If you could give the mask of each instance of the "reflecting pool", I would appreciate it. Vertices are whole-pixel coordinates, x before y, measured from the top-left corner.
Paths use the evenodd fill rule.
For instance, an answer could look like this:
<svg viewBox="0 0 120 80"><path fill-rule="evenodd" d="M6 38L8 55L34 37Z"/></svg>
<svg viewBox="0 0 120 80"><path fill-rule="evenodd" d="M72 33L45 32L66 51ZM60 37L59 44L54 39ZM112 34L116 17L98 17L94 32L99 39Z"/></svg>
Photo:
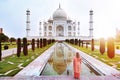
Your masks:
<svg viewBox="0 0 120 80"><path fill-rule="evenodd" d="M73 75L74 71L73 70L73 59L75 55L75 53L73 53L71 49L64 44L62 43L57 43L55 46L54 52L52 54L49 60L48 61L48 62L45 67L41 74L42 75L47 75L45 76L54 75ZM82 62L81 67L82 68L81 75L85 75L90 76L91 75L95 75L95 73L91 70Z"/></svg>

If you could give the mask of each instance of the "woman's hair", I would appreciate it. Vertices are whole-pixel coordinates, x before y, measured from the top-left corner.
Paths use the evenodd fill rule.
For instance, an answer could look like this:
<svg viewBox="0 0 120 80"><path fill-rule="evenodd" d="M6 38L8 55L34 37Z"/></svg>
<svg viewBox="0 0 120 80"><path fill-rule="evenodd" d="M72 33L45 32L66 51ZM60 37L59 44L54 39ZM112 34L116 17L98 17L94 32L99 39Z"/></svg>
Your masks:
<svg viewBox="0 0 120 80"><path fill-rule="evenodd" d="M80 56L78 52L76 52L76 57L79 58Z"/></svg>

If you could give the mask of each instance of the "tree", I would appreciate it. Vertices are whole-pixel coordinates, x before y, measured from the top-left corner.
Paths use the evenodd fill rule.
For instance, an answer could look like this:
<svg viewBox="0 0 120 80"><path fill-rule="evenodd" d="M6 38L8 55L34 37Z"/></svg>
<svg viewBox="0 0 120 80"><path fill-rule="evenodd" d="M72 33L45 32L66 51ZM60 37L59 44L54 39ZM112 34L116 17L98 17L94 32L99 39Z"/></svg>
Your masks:
<svg viewBox="0 0 120 80"><path fill-rule="evenodd" d="M78 45L78 39L75 39L75 45Z"/></svg>
<svg viewBox="0 0 120 80"><path fill-rule="evenodd" d="M91 50L94 51L94 39L92 39L91 42Z"/></svg>
<svg viewBox="0 0 120 80"><path fill-rule="evenodd" d="M86 48L88 48L88 46L89 42L86 42Z"/></svg>
<svg viewBox="0 0 120 80"><path fill-rule="evenodd" d="M32 45L32 49L34 53L35 47L35 39L32 39L32 44L31 42Z"/></svg>
<svg viewBox="0 0 120 80"><path fill-rule="evenodd" d="M49 39L47 40L48 44L51 44L51 39Z"/></svg>
<svg viewBox="0 0 120 80"><path fill-rule="evenodd" d="M37 39L37 48L39 48L39 39Z"/></svg>
<svg viewBox="0 0 120 80"><path fill-rule="evenodd" d="M42 48L43 40L44 39L40 39L40 48Z"/></svg>
<svg viewBox="0 0 120 80"><path fill-rule="evenodd" d="M9 37L2 33L0 33L0 36L1 42L5 42L8 41Z"/></svg>
<svg viewBox="0 0 120 80"><path fill-rule="evenodd" d="M70 40L68 38L67 42L70 43Z"/></svg>
<svg viewBox="0 0 120 80"><path fill-rule="evenodd" d="M84 46L84 42L82 41L81 40L82 46L83 47Z"/></svg>
<svg viewBox="0 0 120 80"><path fill-rule="evenodd" d="M10 47L8 45L4 45L4 50L6 50Z"/></svg>
<svg viewBox="0 0 120 80"><path fill-rule="evenodd" d="M115 54L114 44L114 40L111 36L109 39L108 37L107 46L107 54L109 58L114 58Z"/></svg>
<svg viewBox="0 0 120 80"><path fill-rule="evenodd" d="M81 45L81 40L79 38L79 48Z"/></svg>
<svg viewBox="0 0 120 80"><path fill-rule="evenodd" d="M104 38L101 38L100 41L100 53L103 55L105 51L105 42Z"/></svg>
<svg viewBox="0 0 120 80"><path fill-rule="evenodd" d="M23 38L23 53L26 57L28 54L27 43L27 39L25 38Z"/></svg>
<svg viewBox="0 0 120 80"><path fill-rule="evenodd" d="M17 57L20 57L21 49L21 39L19 37L17 40Z"/></svg>
<svg viewBox="0 0 120 80"><path fill-rule="evenodd" d="M52 39L52 43L56 42L55 41L55 39Z"/></svg>
<svg viewBox="0 0 120 80"><path fill-rule="evenodd" d="M47 43L47 39L44 38L43 41L43 47L45 47Z"/></svg>
<svg viewBox="0 0 120 80"><path fill-rule="evenodd" d="M2 49L1 42L1 38L0 40L0 62L2 59Z"/></svg>
<svg viewBox="0 0 120 80"><path fill-rule="evenodd" d="M70 43L73 44L74 44L74 39L70 39Z"/></svg>
<svg viewBox="0 0 120 80"><path fill-rule="evenodd" d="M12 41L13 42L17 40L13 37L12 36L9 40L12 45Z"/></svg>

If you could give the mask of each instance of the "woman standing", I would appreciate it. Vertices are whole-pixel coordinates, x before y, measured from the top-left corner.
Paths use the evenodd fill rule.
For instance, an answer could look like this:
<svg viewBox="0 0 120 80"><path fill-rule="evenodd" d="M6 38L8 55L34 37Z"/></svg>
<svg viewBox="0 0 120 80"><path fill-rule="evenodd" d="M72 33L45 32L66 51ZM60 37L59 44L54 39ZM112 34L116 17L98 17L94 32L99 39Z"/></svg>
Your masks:
<svg viewBox="0 0 120 80"><path fill-rule="evenodd" d="M81 58L78 52L77 52L73 62L74 72L74 78L79 79L80 78L81 66Z"/></svg>

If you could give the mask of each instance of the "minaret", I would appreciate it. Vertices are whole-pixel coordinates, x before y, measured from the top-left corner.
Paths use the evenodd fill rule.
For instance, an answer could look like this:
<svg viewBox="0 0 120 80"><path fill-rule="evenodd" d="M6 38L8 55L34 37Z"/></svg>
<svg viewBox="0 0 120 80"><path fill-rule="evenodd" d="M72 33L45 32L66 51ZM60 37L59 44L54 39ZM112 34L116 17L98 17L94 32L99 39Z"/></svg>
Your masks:
<svg viewBox="0 0 120 80"><path fill-rule="evenodd" d="M93 10L90 10L90 20L89 24L90 23L89 31L89 35L92 39L93 37Z"/></svg>
<svg viewBox="0 0 120 80"><path fill-rule="evenodd" d="M78 36L80 36L80 22L78 22Z"/></svg>
<svg viewBox="0 0 120 80"><path fill-rule="evenodd" d="M28 37L30 32L30 11L28 10L26 10L26 16L27 14L26 21L26 37Z"/></svg>
<svg viewBox="0 0 120 80"><path fill-rule="evenodd" d="M41 27L41 22L39 22L39 35L41 38L42 33L41 30L42 32Z"/></svg>

